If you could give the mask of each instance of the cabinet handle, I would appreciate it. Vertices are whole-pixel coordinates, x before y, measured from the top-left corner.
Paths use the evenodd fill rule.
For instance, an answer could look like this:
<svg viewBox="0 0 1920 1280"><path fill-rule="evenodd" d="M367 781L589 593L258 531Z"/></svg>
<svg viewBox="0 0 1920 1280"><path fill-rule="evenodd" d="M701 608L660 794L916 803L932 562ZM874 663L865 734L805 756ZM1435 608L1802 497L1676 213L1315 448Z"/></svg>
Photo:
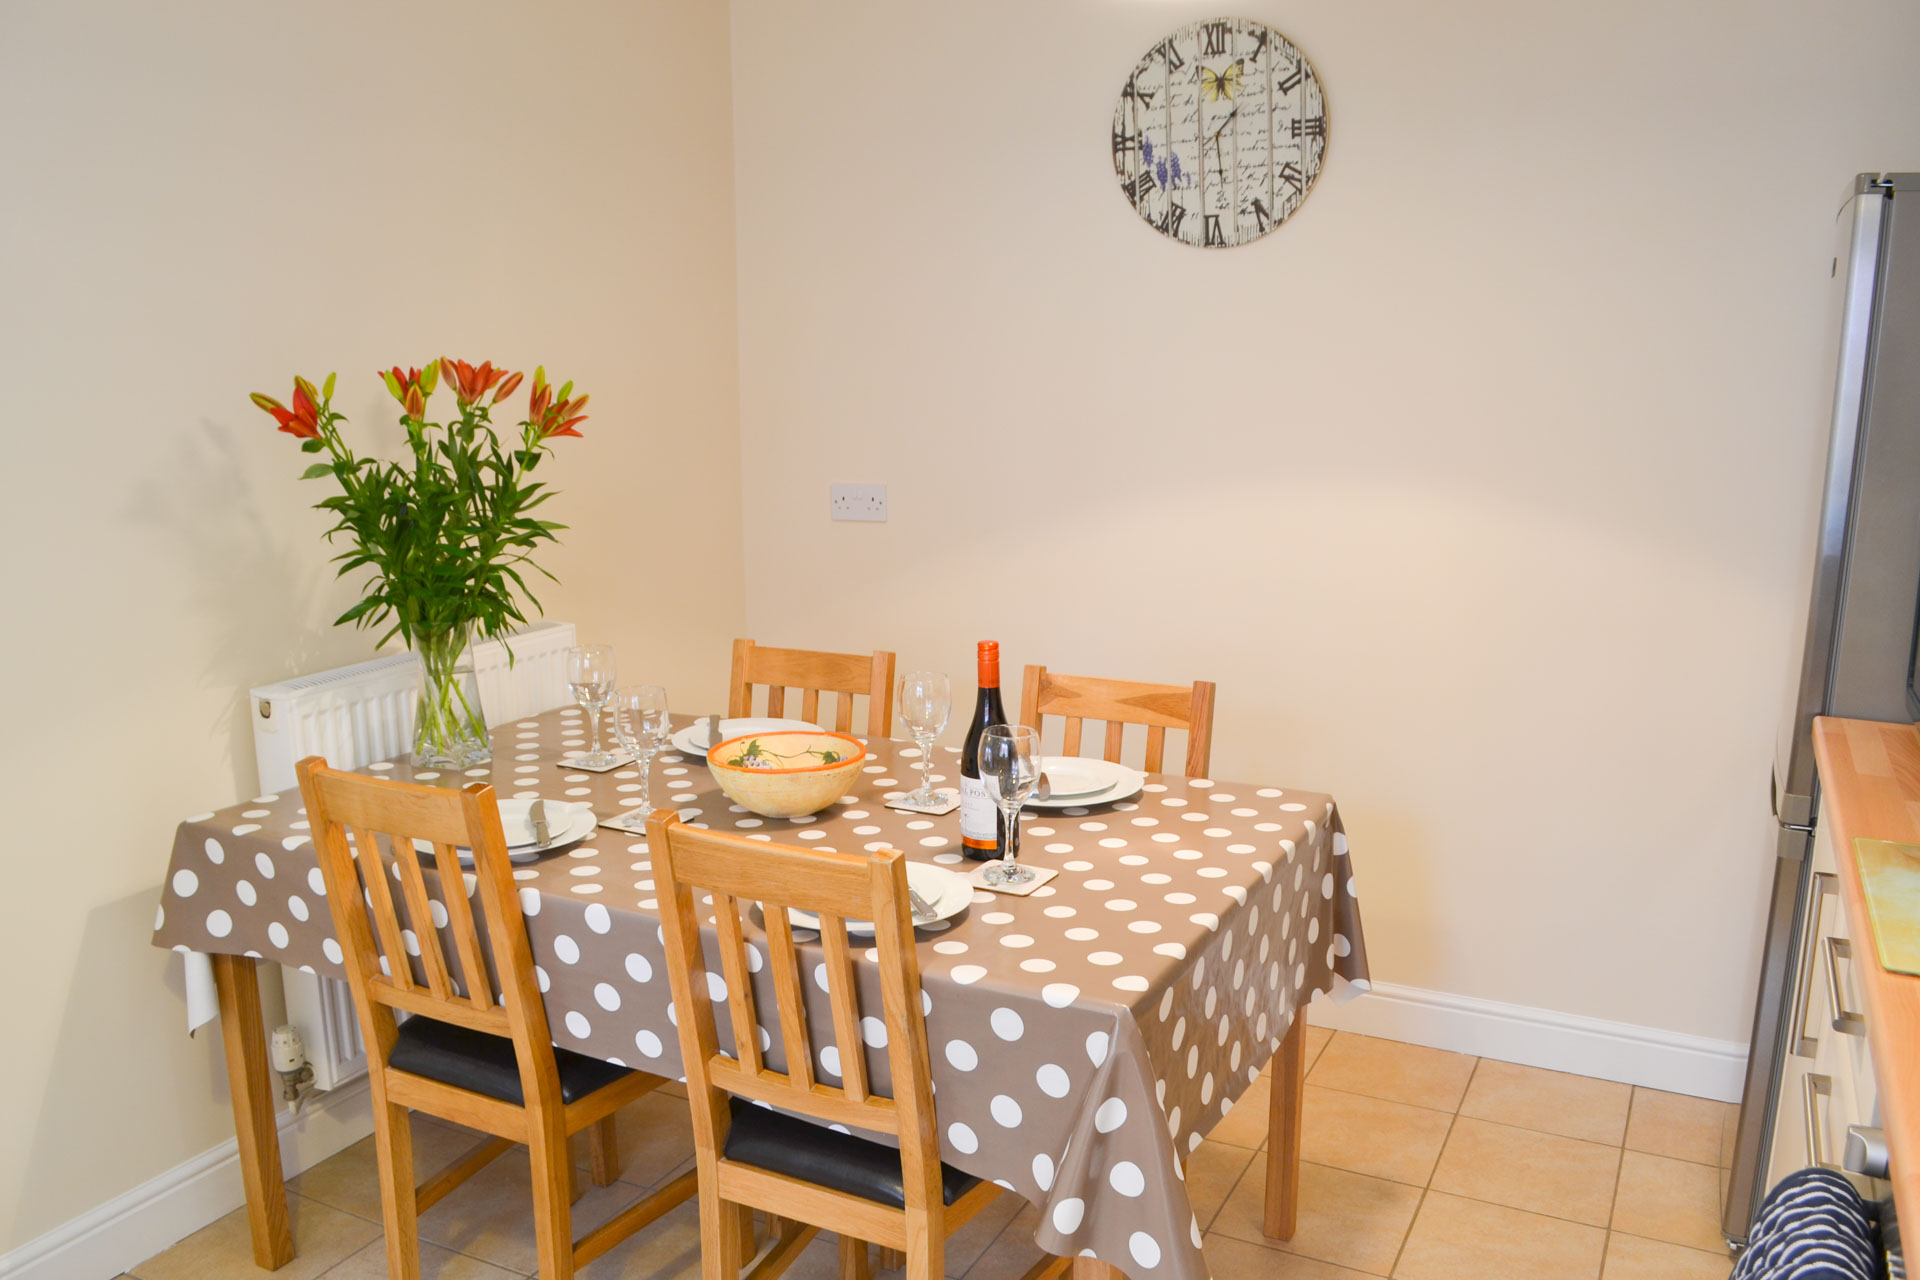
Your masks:
<svg viewBox="0 0 1920 1280"><path fill-rule="evenodd" d="M1810 1163L1814 1166L1825 1169L1835 1169L1825 1158L1818 1115L1818 1098L1821 1093L1831 1093L1831 1077L1808 1072L1803 1078L1804 1124Z"/></svg>
<svg viewBox="0 0 1920 1280"><path fill-rule="evenodd" d="M1865 1034L1865 1022L1863 1016L1846 1008L1844 995L1839 978L1837 952L1844 946L1851 958L1851 945L1848 939L1829 935L1824 942L1830 1001L1833 1014L1831 1025L1835 1031L1856 1035Z"/></svg>
<svg viewBox="0 0 1920 1280"><path fill-rule="evenodd" d="M1812 878L1805 917L1802 922L1797 958L1800 968L1790 1024L1793 1030L1793 1052L1803 1057L1811 1058L1815 1054L1805 1046L1810 1039L1805 1028L1815 967L1814 940L1817 935L1821 904L1837 879L1834 873L1815 872Z"/></svg>

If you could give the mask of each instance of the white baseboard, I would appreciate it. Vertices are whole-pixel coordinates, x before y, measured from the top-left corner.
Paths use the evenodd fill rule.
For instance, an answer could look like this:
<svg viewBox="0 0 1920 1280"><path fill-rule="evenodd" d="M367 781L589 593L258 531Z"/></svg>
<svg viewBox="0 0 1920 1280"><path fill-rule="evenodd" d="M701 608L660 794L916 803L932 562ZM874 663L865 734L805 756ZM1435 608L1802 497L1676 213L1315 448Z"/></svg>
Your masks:
<svg viewBox="0 0 1920 1280"><path fill-rule="evenodd" d="M236 1140L231 1138L0 1257L0 1280L109 1280L242 1205L244 1198ZM372 1115L365 1077L315 1098L296 1119L284 1111L277 1115L283 1171L290 1178L372 1133Z"/></svg>
<svg viewBox="0 0 1920 1280"><path fill-rule="evenodd" d="M1654 1028L1386 983L1374 983L1370 991L1343 1005L1320 999L1309 1007L1309 1024L1728 1102L1740 1100L1748 1046Z"/></svg>

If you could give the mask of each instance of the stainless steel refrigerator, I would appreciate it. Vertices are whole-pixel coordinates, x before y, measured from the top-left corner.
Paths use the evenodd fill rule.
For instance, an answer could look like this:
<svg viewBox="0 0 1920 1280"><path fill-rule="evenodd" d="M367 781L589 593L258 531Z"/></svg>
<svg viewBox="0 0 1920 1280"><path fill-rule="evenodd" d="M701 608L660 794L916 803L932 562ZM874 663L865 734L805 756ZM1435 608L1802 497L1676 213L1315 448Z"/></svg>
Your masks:
<svg viewBox="0 0 1920 1280"><path fill-rule="evenodd" d="M1838 353L1831 425L1802 668L1777 741L1772 791L1777 828L1766 942L1724 1224L1730 1242L1743 1243L1760 1200L1775 1125L1792 1121L1775 1111L1785 1056L1802 1051L1795 1017L1813 961L1802 939L1809 897L1809 852L1820 806L1811 737L1813 717L1829 715L1887 721L1920 720L1920 696L1915 692L1916 610L1920 602L1920 173L1860 174L1838 219L1842 244L1833 261L1832 334Z"/></svg>

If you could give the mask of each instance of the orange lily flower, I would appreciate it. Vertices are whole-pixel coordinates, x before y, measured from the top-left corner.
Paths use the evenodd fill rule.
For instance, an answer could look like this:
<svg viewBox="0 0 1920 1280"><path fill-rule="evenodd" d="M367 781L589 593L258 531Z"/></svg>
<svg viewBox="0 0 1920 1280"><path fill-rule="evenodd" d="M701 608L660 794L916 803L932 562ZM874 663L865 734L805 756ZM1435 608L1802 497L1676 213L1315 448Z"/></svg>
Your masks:
<svg viewBox="0 0 1920 1280"><path fill-rule="evenodd" d="M321 434L319 429L317 397L306 380L297 378L293 397L293 407L291 411L275 399L262 393L252 393L251 398L256 405L273 416L277 420L279 430L301 439L319 439Z"/></svg>
<svg viewBox="0 0 1920 1280"><path fill-rule="evenodd" d="M462 405L472 404L494 389L509 373L503 368L497 369L488 361L476 367L466 362L443 357L439 366L452 384L456 397Z"/></svg>

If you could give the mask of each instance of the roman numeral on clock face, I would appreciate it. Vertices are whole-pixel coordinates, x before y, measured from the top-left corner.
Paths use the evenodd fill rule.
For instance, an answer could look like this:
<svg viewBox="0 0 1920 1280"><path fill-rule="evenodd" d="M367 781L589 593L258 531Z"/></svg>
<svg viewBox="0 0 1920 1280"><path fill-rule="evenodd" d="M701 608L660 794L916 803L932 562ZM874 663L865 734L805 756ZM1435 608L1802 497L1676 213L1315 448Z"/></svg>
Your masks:
<svg viewBox="0 0 1920 1280"><path fill-rule="evenodd" d="M1275 84L1276 91L1282 93L1289 93L1299 86L1305 76L1305 72L1297 65L1291 72Z"/></svg>
<svg viewBox="0 0 1920 1280"><path fill-rule="evenodd" d="M1227 53L1231 34L1229 24L1225 22L1211 22L1201 26L1201 34L1203 43L1202 56L1207 57L1223 56Z"/></svg>
<svg viewBox="0 0 1920 1280"><path fill-rule="evenodd" d="M1225 247L1227 243L1224 237L1220 215L1208 213L1205 217L1204 232L1204 245L1211 247Z"/></svg>

